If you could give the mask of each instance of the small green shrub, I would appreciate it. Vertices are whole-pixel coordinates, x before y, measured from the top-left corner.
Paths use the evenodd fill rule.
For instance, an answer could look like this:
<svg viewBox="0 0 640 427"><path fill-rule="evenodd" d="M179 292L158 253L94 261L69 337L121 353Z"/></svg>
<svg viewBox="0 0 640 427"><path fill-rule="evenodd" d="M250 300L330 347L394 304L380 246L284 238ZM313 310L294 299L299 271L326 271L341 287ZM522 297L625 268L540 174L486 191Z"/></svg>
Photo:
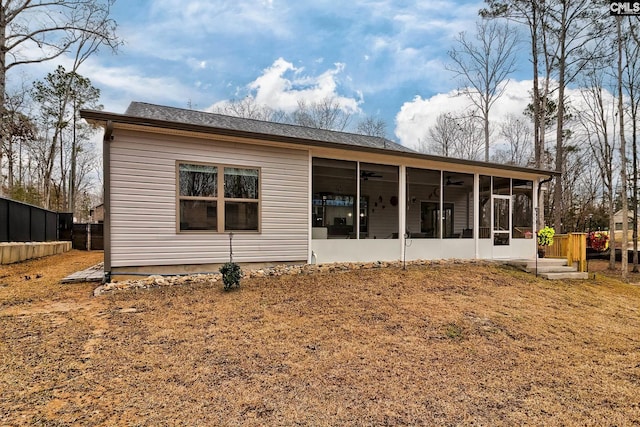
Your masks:
<svg viewBox="0 0 640 427"><path fill-rule="evenodd" d="M239 287L242 274L241 268L237 263L231 262L227 262L219 270L222 275L224 286L224 290L230 290L234 286Z"/></svg>

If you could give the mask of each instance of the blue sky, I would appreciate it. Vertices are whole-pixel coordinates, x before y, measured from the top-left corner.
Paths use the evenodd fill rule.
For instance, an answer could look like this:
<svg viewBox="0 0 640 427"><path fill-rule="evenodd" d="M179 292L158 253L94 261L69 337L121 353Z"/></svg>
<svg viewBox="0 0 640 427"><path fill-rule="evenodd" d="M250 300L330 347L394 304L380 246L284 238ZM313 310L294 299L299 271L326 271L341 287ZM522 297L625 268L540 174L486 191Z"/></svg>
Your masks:
<svg viewBox="0 0 640 427"><path fill-rule="evenodd" d="M119 25L118 33L126 42L117 55L104 51L89 59L79 71L101 89L105 110L120 113L133 100L187 108L209 109L215 104L250 94L271 107L289 110L294 108L298 99L316 100L333 95L353 114L353 124L366 114L386 120L389 137L409 146L415 145L439 111L464 102L450 99L458 84L444 66L455 37L462 31L473 33L482 1L356 0L348 1L318 0L311 2L295 0L117 0L113 8L113 16ZM513 103L504 107L505 111L520 108L528 95L530 66L525 56L514 76ZM57 64L50 63L45 66L53 70ZM526 55L527 45L523 44L521 51Z"/></svg>

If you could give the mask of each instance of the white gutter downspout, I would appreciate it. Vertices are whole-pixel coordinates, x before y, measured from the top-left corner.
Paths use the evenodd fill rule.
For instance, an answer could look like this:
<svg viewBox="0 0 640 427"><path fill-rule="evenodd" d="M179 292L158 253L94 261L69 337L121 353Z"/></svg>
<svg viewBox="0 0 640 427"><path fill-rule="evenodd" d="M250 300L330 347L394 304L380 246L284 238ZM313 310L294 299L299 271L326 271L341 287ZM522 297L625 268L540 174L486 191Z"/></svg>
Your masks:
<svg viewBox="0 0 640 427"><path fill-rule="evenodd" d="M355 206L354 219L353 219L355 227L354 228L355 233L355 237L359 242L360 236L360 207L361 189L362 181L360 178L361 176L360 161L356 161L356 183L357 181L356 190L356 195Z"/></svg>
<svg viewBox="0 0 640 427"><path fill-rule="evenodd" d="M312 243L313 219L313 189L312 185L313 177L313 157L310 149L308 152L308 258L307 263L312 264L317 262L317 255L313 252Z"/></svg>
<svg viewBox="0 0 640 427"><path fill-rule="evenodd" d="M399 204L400 209L399 216L399 233L398 233L400 245L401 245L400 250L401 261L406 261L406 239L407 241L406 229L407 198L406 191L406 166L401 164L399 171Z"/></svg>
<svg viewBox="0 0 640 427"><path fill-rule="evenodd" d="M111 158L111 152L110 145L114 138L113 133L114 128L111 119L105 122L105 129L103 139L103 204L104 218L103 235L104 257L104 274L103 283L110 282L111 278L112 259L111 238L111 185L111 172L110 168Z"/></svg>

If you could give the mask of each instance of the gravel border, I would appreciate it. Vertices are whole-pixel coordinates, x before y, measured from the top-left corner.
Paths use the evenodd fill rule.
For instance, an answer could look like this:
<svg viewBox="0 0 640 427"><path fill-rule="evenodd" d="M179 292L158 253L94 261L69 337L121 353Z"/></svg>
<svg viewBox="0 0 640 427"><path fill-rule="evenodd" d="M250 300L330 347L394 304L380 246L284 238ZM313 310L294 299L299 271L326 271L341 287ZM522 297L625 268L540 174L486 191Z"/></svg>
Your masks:
<svg viewBox="0 0 640 427"><path fill-rule="evenodd" d="M254 278L289 275L305 275L341 272L382 268L401 268L405 266L436 266L460 264L473 265L496 265L496 261L489 260L449 259L447 260L412 260L405 263L401 261L383 262L385 261L317 264L285 265L276 265L272 267L253 269L243 269L242 278ZM142 279L111 282L97 287L94 291L94 297L110 292L137 289L147 289L168 286L196 284L214 284L222 280L221 273L199 274L177 276L169 276L151 275Z"/></svg>

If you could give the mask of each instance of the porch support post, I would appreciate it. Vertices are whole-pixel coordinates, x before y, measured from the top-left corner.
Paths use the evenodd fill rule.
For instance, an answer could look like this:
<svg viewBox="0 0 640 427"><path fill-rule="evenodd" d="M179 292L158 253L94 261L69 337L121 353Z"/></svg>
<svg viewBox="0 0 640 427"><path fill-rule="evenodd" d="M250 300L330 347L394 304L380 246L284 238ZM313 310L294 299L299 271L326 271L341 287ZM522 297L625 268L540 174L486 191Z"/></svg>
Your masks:
<svg viewBox="0 0 640 427"><path fill-rule="evenodd" d="M533 201L533 216L532 220L533 236L535 242L536 242L533 246L533 259L537 259L537 231L541 228L540 221L541 216L540 211L540 202L542 197L540 192L541 180L542 179L538 178L533 181L534 185L532 197Z"/></svg>
<svg viewBox="0 0 640 427"><path fill-rule="evenodd" d="M475 254L475 259L479 259L479 226L480 228L479 213L480 198L479 189L479 173L474 173L473 208L472 210L473 214L473 229L475 230L473 234L474 238Z"/></svg>
<svg viewBox="0 0 640 427"><path fill-rule="evenodd" d="M443 219L444 217L444 195L443 178L444 174L443 170L440 170L439 191L439 213L438 224L439 234L437 238L440 239L440 245L442 245L442 240L445 236L443 227L444 223Z"/></svg>
<svg viewBox="0 0 640 427"><path fill-rule="evenodd" d="M399 172L399 205L400 209L399 216L399 241L401 246L400 251L401 261L406 260L406 215L407 211L406 182L406 165L400 165Z"/></svg>
<svg viewBox="0 0 640 427"><path fill-rule="evenodd" d="M360 161L356 161L356 192L355 209L354 216L355 228L354 226L355 234L355 238L359 240L360 238L360 203L361 185L362 181L360 178L361 174L360 169Z"/></svg>
<svg viewBox="0 0 640 427"><path fill-rule="evenodd" d="M312 236L313 226L313 156L311 151L309 151L308 156L308 258L307 263L310 264L314 263L313 256Z"/></svg>

